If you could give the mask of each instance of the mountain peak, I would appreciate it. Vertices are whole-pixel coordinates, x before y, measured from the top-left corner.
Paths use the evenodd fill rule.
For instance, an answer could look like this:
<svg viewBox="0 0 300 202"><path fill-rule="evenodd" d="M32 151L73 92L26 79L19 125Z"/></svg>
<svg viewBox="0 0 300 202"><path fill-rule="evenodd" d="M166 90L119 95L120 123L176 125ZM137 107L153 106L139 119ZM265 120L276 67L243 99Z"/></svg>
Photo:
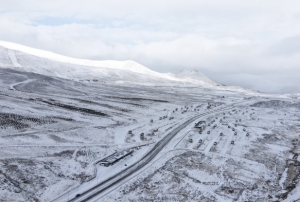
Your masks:
<svg viewBox="0 0 300 202"><path fill-rule="evenodd" d="M37 73L43 75L59 77L68 79L83 80L92 80L119 81L126 81L136 83L136 82L145 83L160 83L185 82L208 87L209 86L218 86L220 85L197 70L185 70L176 75L172 74L165 74L153 71L142 65L134 61L130 60L123 61L107 60L97 61L95 60L79 59L61 55L51 52L37 49L14 43L4 41L0 41L0 67L7 67L24 71Z"/></svg>
<svg viewBox="0 0 300 202"><path fill-rule="evenodd" d="M208 77L198 70L181 70L176 76L179 78L185 79L189 79L198 82L204 82L213 85L222 85L220 84Z"/></svg>

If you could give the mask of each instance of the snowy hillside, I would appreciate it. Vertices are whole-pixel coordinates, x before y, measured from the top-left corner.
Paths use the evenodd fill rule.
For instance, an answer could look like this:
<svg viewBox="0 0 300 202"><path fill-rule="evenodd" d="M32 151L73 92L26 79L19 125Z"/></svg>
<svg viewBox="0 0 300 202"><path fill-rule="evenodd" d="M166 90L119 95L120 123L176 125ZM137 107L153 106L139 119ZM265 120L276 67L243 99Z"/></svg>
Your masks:
<svg viewBox="0 0 300 202"><path fill-rule="evenodd" d="M220 84L206 76L204 74L197 70L183 70L179 74L175 75L179 78L188 80L195 83L207 83L213 85L222 85Z"/></svg>
<svg viewBox="0 0 300 202"><path fill-rule="evenodd" d="M178 75L158 73L147 68L133 61L114 61L110 60L100 61L96 61L72 58L60 55L50 52L36 49L9 42L0 41L0 67L9 67L14 69L37 73L48 76L54 76L69 79L91 81L99 81L106 82L111 81L116 82L143 83L143 84L150 83L174 83L181 82L199 85L206 87L212 87L219 84L197 71L191 72L182 72Z"/></svg>
<svg viewBox="0 0 300 202"><path fill-rule="evenodd" d="M197 71L184 71L176 75L170 73L164 74L152 71L143 66L131 61L124 62L112 61L89 61L70 58L1 41L0 55L0 201L43 201L47 202L84 201L91 196L91 201L126 201L138 202L155 201L159 202L214 201L264 201L300 201L300 111L299 95L269 95L232 86L223 86Z"/></svg>
<svg viewBox="0 0 300 202"><path fill-rule="evenodd" d="M9 51L9 56L11 59L15 58L14 53L12 52L17 51L19 51L24 53L42 58L47 59L58 62L83 66L105 68L127 70L138 73L153 75L157 75L157 73L148 69L145 67L133 61L114 61L110 60L100 61L96 61L80 59L73 58L60 55L50 52L36 49L17 44L9 42L1 41L0 42L0 46L4 47L10 50L14 50L15 51ZM14 65L19 66L17 60L13 60L15 61L12 61Z"/></svg>

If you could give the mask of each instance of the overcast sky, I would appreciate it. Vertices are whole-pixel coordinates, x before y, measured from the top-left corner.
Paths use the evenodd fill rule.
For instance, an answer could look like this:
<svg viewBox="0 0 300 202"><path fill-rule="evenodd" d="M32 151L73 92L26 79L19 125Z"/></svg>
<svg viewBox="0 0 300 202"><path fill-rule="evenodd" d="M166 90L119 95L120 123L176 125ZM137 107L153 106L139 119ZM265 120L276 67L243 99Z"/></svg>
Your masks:
<svg viewBox="0 0 300 202"><path fill-rule="evenodd" d="M112 59L117 60L134 60L155 71L176 73L184 69L197 69L219 82L228 85L237 85L266 92L277 93L289 93L300 92L300 1L264 0L225 0L180 0L153 0L149 1L137 0L109 0L105 1L93 0L8 0L10 1L0 0L0 40L9 41L73 57L100 60Z"/></svg>

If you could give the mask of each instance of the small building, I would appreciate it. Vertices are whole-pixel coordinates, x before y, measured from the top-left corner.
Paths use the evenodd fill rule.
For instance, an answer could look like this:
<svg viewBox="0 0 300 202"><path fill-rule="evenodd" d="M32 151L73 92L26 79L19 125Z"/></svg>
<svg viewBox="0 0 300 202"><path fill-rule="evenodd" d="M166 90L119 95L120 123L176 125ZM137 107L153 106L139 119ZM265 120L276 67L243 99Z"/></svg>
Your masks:
<svg viewBox="0 0 300 202"><path fill-rule="evenodd" d="M197 124L196 122L194 127L201 130L201 131L205 130L206 126L206 122L204 121L199 121Z"/></svg>
<svg viewBox="0 0 300 202"><path fill-rule="evenodd" d="M143 140L145 139L145 137L144 133L141 133L140 135L140 139Z"/></svg>
<svg viewBox="0 0 300 202"><path fill-rule="evenodd" d="M116 152L109 156L103 159L98 162L99 164L106 167L110 166L114 164L120 160L133 153L134 151L133 149L129 148L130 149L121 150L123 151Z"/></svg>

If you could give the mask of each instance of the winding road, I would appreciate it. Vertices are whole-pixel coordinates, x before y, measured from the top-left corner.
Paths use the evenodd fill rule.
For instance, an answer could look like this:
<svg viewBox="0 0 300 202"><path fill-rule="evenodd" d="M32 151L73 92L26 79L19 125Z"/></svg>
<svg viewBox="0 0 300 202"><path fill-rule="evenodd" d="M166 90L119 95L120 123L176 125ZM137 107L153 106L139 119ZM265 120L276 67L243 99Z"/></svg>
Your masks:
<svg viewBox="0 0 300 202"><path fill-rule="evenodd" d="M68 202L76 202L89 201L106 190L119 183L141 169L145 166L150 163L150 161L154 159L157 155L169 142L173 137L177 135L180 131L186 127L194 121L204 116L214 113L233 108L233 106L231 105L221 108L216 109L205 113L200 114L188 120L179 126L169 133L161 140L146 154L138 161L132 165L105 180L101 182L95 186L82 193L73 194L68 196L68 198L72 198ZM60 197L53 201L63 201Z"/></svg>

